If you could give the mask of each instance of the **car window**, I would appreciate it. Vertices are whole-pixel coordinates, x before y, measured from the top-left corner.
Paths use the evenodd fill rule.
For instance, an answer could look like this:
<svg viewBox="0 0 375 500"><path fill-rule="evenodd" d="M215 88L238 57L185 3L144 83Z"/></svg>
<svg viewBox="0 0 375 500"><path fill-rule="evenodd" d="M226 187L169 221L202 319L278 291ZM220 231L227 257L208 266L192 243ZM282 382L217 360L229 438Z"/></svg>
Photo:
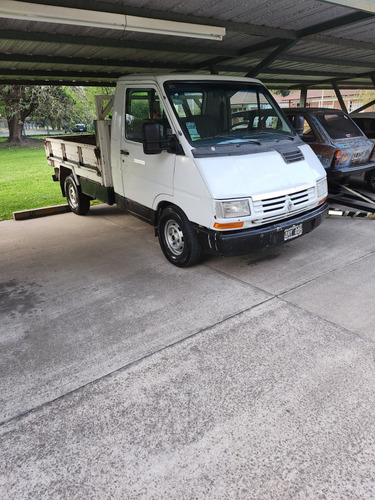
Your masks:
<svg viewBox="0 0 375 500"><path fill-rule="evenodd" d="M352 120L347 116L343 114L339 113L328 113L326 114L321 114L317 115L319 120L329 135L333 139L342 139L361 136L361 132Z"/></svg>
<svg viewBox="0 0 375 500"><path fill-rule="evenodd" d="M313 128L308 118L309 117L303 116L303 130L302 139L306 142L316 142L317 138L313 130ZM292 125L296 130L299 134L299 130L296 129L295 124L295 117L298 115L302 115L299 113L295 115L291 115L289 114L287 115L289 120Z"/></svg>
<svg viewBox="0 0 375 500"><path fill-rule="evenodd" d="M375 118L360 117L356 117L352 119L358 125L368 138L375 138Z"/></svg>
<svg viewBox="0 0 375 500"><path fill-rule="evenodd" d="M155 89L128 89L126 99L126 118L125 135L127 139L138 142L142 142L142 127L144 123L151 122L157 122L160 126L160 137L164 138L170 130L170 127L163 108L162 103Z"/></svg>

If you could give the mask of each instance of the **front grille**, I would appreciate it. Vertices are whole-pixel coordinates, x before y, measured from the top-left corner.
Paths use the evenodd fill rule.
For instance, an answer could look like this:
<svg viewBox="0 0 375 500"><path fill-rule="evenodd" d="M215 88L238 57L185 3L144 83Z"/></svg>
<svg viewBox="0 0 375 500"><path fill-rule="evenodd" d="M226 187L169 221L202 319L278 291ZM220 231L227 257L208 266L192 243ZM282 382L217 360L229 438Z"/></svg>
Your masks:
<svg viewBox="0 0 375 500"><path fill-rule="evenodd" d="M286 214L292 216L304 211L306 208L315 197L315 188L311 187L297 192L266 199L253 201L253 215L257 218L254 222L263 224L275 221L285 217Z"/></svg>
<svg viewBox="0 0 375 500"><path fill-rule="evenodd" d="M301 150L299 149L295 149L297 150L285 151L279 151L284 160L287 164L299 161L304 160L304 156Z"/></svg>

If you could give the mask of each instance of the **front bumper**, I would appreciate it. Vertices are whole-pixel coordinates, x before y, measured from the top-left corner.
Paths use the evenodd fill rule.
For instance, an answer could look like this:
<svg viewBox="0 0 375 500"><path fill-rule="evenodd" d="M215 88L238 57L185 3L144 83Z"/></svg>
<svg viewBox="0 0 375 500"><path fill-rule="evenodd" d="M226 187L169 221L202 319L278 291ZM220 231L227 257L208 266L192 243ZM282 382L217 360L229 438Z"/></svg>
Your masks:
<svg viewBox="0 0 375 500"><path fill-rule="evenodd" d="M205 228L197 227L197 231L200 243L205 251L212 254L223 256L228 256L243 255L259 249L273 247L285 243L284 238L284 230L290 228L295 225L302 224L302 235L306 234L318 227L328 214L329 204L326 202L318 207L306 213L275 223L250 229L226 232L219 232Z"/></svg>

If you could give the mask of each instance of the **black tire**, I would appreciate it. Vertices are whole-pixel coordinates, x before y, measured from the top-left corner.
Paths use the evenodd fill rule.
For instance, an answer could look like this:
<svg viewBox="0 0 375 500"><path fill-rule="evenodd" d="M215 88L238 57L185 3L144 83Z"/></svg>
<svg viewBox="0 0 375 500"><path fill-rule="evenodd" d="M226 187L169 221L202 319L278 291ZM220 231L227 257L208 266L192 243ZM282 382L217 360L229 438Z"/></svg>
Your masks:
<svg viewBox="0 0 375 500"><path fill-rule="evenodd" d="M200 259L202 251L197 236L192 225L182 210L174 206L169 206L162 211L158 221L158 236L160 245L163 252L168 261L178 267L190 267L197 263Z"/></svg>
<svg viewBox="0 0 375 500"><path fill-rule="evenodd" d="M80 186L77 186L76 182L72 176L68 176L65 181L65 189L67 201L72 212L78 215L85 215L89 211L90 205L90 197L82 193Z"/></svg>
<svg viewBox="0 0 375 500"><path fill-rule="evenodd" d="M367 182L369 189L373 192L375 192L375 169L374 169L365 173L365 181Z"/></svg>

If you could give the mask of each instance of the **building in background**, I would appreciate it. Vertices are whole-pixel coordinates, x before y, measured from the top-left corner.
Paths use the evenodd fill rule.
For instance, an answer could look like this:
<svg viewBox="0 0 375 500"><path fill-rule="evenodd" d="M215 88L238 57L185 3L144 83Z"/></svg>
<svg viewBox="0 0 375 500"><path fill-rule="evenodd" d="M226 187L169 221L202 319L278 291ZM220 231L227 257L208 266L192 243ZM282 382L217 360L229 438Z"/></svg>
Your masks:
<svg viewBox="0 0 375 500"><path fill-rule="evenodd" d="M339 102L335 93L334 89L319 90L311 89L307 91L306 107L332 108L341 109ZM340 91L349 114L365 104L375 99L375 95L374 91L356 90L343 90ZM300 91L296 91L285 97L277 96L277 101L281 107L300 107ZM375 104L365 109L365 111L375 111Z"/></svg>

